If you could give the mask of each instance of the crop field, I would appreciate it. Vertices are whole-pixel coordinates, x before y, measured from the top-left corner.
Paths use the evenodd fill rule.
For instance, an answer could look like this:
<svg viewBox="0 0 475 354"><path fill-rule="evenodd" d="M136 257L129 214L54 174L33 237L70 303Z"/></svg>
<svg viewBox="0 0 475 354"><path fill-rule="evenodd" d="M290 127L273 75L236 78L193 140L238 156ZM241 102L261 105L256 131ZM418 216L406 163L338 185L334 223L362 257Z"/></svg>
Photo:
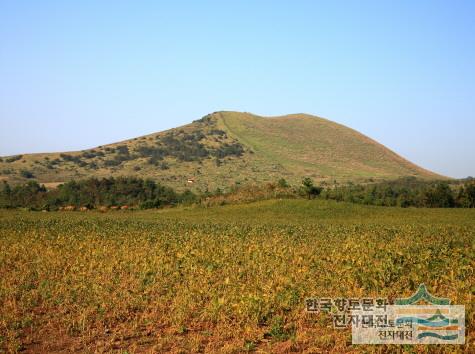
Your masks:
<svg viewBox="0 0 475 354"><path fill-rule="evenodd" d="M475 209L411 209L372 207L318 200L274 200L242 205L179 208L156 211L78 212L36 212L0 211L0 351L36 353L58 352L177 353L200 352L238 353L243 352L373 353L475 353ZM459 346L359 346L351 345L351 329L334 329L329 313L306 313L305 299L311 297L386 297L390 300L411 295L422 282L431 293L466 307L466 344Z"/></svg>

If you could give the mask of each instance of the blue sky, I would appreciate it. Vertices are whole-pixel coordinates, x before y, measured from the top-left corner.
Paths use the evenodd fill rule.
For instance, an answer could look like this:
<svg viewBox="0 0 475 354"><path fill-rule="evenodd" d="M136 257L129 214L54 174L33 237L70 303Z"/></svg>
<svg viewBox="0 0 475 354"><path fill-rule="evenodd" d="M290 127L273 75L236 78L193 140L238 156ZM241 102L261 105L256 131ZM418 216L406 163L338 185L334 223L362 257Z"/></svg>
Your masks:
<svg viewBox="0 0 475 354"><path fill-rule="evenodd" d="M361 131L423 167L454 177L475 176L475 1L189 1L38 1L4 0L0 4L0 155L82 149L137 136L185 124L210 112L221 110L247 111L262 115L277 115L302 112L323 116Z"/></svg>

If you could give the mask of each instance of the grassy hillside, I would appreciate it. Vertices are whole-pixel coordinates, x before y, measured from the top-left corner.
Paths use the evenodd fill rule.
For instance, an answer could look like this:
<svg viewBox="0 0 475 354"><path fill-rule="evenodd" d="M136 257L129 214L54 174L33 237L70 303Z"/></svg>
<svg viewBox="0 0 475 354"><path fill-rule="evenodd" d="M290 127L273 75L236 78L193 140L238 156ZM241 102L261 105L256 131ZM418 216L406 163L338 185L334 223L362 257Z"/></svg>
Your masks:
<svg viewBox="0 0 475 354"><path fill-rule="evenodd" d="M228 187L238 183L244 184L270 182L283 177L293 183L298 183L305 175L321 181L361 181L367 179L389 179L405 176L415 176L423 178L442 178L405 160L383 146L351 129L324 119L303 114L266 118L246 113L230 112L216 112L185 126L125 141L76 152L20 155L0 158L0 180L6 180L14 183L34 179L51 186L69 180L94 176L98 177L128 175L149 177L179 189L189 188L202 190Z"/></svg>
<svg viewBox="0 0 475 354"><path fill-rule="evenodd" d="M240 353L244 352L271 353L305 352L310 353L471 353L475 342L475 280L473 273L475 262L475 209L421 209L383 208L325 201L276 200L250 204L208 208L183 208L143 212L34 213L0 210L0 351L33 353L98 352L159 353ZM305 299L309 297L393 298L410 296L424 282L432 294L450 298L453 304L465 305L467 336L465 346L351 346L350 329L335 329L328 313L310 314L305 313Z"/></svg>
<svg viewBox="0 0 475 354"><path fill-rule="evenodd" d="M258 154L275 163L280 165L287 171L291 171L300 175L309 175L317 178L326 179L334 177L338 179L373 178L391 178L403 176L436 177L436 175L413 164L371 139L349 128L325 119L304 114L297 114L278 117L265 118L254 115L231 112L218 113L222 125L228 129L237 140L244 142Z"/></svg>

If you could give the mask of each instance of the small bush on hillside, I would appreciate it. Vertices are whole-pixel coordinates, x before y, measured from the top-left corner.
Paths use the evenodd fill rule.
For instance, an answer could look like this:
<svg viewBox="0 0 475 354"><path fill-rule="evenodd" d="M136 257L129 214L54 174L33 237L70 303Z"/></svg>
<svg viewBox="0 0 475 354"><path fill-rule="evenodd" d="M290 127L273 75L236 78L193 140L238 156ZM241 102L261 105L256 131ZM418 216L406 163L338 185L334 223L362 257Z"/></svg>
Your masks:
<svg viewBox="0 0 475 354"><path fill-rule="evenodd" d="M282 178L278 180L278 186L281 188L289 188L290 186L288 182L283 178Z"/></svg>
<svg viewBox="0 0 475 354"><path fill-rule="evenodd" d="M127 155L129 154L129 150L127 146L125 145L121 145L116 147L116 151L118 154Z"/></svg>
<svg viewBox="0 0 475 354"><path fill-rule="evenodd" d="M168 164L166 162L162 162L159 164L159 168L162 170L168 170L170 168Z"/></svg>
<svg viewBox="0 0 475 354"><path fill-rule="evenodd" d="M25 178L29 179L34 178L34 174L31 172L27 170L22 170L21 169L20 174L23 178Z"/></svg>
<svg viewBox="0 0 475 354"><path fill-rule="evenodd" d="M5 159L5 162L10 163L20 160L23 156L24 155L15 155L17 156L12 156L8 158Z"/></svg>
<svg viewBox="0 0 475 354"><path fill-rule="evenodd" d="M244 153L244 149L242 145L238 143L233 143L231 144L225 144L219 148L215 151L215 156L219 158L222 158L230 156L235 156L239 157L240 156Z"/></svg>
<svg viewBox="0 0 475 354"><path fill-rule="evenodd" d="M91 152L86 151L81 154L82 157L86 159L91 159L96 157L97 155L97 153L93 151L89 151Z"/></svg>
<svg viewBox="0 0 475 354"><path fill-rule="evenodd" d="M64 161L72 162L78 164L82 161L80 156L76 156L62 153L60 156Z"/></svg>
<svg viewBox="0 0 475 354"><path fill-rule="evenodd" d="M119 159L113 159L109 160L105 160L104 162L104 166L107 167L113 167L118 166L122 164L122 161Z"/></svg>

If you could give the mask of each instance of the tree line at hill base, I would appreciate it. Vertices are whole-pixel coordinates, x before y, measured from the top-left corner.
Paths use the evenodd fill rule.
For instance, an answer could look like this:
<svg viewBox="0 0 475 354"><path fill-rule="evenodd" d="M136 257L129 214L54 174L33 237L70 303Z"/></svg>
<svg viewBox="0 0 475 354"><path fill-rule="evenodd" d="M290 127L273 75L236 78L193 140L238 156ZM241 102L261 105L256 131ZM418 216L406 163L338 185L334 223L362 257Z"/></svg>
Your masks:
<svg viewBox="0 0 475 354"><path fill-rule="evenodd" d="M98 208L102 206L124 206L137 207L143 209L158 208L164 206L176 205L182 203L192 203L197 200L197 196L188 190L182 193L178 193L172 188L160 185L152 180L132 177L121 177L117 178L105 178L101 179L93 178L67 182L54 189L49 190L35 181L31 181L22 185L11 186L4 182L0 194L0 207L7 208L28 208L32 210L57 210L65 206L83 207L89 209Z"/></svg>
<svg viewBox="0 0 475 354"><path fill-rule="evenodd" d="M324 183L318 186L309 178L304 178L300 186L290 186L285 179L259 186L235 186L226 191L218 189L213 192L207 191L194 193L189 190L178 192L149 179L142 179L134 177L120 177L118 178L93 178L67 182L50 191L35 181L30 181L26 184L11 186L5 181L0 189L0 208L26 208L30 210L44 210L51 211L60 210L67 206L72 210L76 208L89 209L97 209L107 207L118 207L147 209L186 204L218 205L276 198L317 198L370 205L408 207L475 208L475 179L470 179L447 182L428 182L409 177L396 180L376 183L356 184L350 183L342 185L335 183L331 186Z"/></svg>
<svg viewBox="0 0 475 354"><path fill-rule="evenodd" d="M412 177L408 177L390 181L367 184L349 184L332 188L326 188L322 194L323 198L341 201L370 205L385 206L412 207L445 208L475 208L475 180L470 178L448 182L444 181L433 182L423 181Z"/></svg>

